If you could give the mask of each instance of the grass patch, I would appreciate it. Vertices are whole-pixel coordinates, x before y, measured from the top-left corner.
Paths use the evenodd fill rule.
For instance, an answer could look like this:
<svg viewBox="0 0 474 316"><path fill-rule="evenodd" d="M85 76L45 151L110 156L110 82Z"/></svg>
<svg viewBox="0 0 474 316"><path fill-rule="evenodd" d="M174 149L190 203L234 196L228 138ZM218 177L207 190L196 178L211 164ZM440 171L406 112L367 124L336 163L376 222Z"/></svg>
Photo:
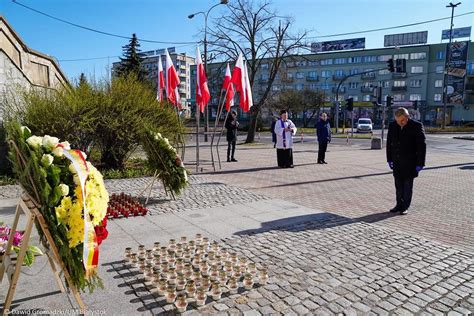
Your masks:
<svg viewBox="0 0 474 316"><path fill-rule="evenodd" d="M16 180L17 179L6 176L0 176L0 186L9 185L13 185L17 184Z"/></svg>
<svg viewBox="0 0 474 316"><path fill-rule="evenodd" d="M113 169L101 170L102 174L105 179L116 179L133 178L149 176L154 176L154 170L148 166L147 160L138 158L134 158L126 161L125 164L125 168L121 170Z"/></svg>
<svg viewBox="0 0 474 316"><path fill-rule="evenodd" d="M438 128L426 128L426 132L429 133L474 133L474 127L473 127L467 126L469 127L449 127L444 129Z"/></svg>

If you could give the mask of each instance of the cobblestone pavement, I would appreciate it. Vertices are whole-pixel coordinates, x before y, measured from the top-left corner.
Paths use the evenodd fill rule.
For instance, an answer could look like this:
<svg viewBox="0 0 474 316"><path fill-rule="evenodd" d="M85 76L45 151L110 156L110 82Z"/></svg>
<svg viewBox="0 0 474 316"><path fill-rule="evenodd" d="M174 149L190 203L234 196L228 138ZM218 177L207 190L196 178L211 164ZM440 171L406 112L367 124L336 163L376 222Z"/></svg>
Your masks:
<svg viewBox="0 0 474 316"><path fill-rule="evenodd" d="M327 155L328 165L316 165L316 143L295 144L294 155L295 169L276 169L276 154L271 145L238 145L236 153L239 163L223 163L223 170L212 174L208 165L206 177L213 181L221 182L247 189L254 193L288 200L295 203L318 210L381 225L464 249L474 251L474 200L471 195L474 190L474 155L452 154L441 152L428 146L426 167L415 181L413 201L408 216L385 217L380 216L395 205L395 193L393 177L385 161L385 150L370 150L366 147L356 146L330 145ZM200 156L208 160L209 150L201 150ZM189 160L194 154L190 148L186 153ZM188 164L191 169L192 160Z"/></svg>
<svg viewBox="0 0 474 316"><path fill-rule="evenodd" d="M412 314L427 315L469 315L474 309L474 259L471 253L456 250L424 239L403 234L397 234L386 228L352 220L335 215L321 214L321 220L303 223L278 229L243 232L237 236L224 240L228 248L258 264L268 266L270 278L268 285L256 286L249 292L224 297L214 303L210 297L204 307L188 307L187 315L200 314L254 315L269 314L301 315L305 314L330 315L341 313L348 315L408 315ZM164 298L153 295L134 271L124 270L121 262L112 265L116 272L134 292L137 298L133 303L143 304L137 311L150 310L154 315L174 310L173 306L165 302Z"/></svg>

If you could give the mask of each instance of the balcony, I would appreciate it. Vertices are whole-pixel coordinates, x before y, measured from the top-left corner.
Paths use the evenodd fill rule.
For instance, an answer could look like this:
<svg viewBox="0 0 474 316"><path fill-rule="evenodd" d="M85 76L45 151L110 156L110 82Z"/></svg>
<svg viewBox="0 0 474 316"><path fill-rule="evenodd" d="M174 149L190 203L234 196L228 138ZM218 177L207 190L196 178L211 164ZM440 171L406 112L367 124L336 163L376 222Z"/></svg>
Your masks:
<svg viewBox="0 0 474 316"><path fill-rule="evenodd" d="M281 82L286 83L292 83L294 82L294 78L292 77L282 77L281 80Z"/></svg>
<svg viewBox="0 0 474 316"><path fill-rule="evenodd" d="M365 73L367 74L362 74L361 77L361 79L366 79L364 80L371 79L375 79L376 76L375 73Z"/></svg>
<svg viewBox="0 0 474 316"><path fill-rule="evenodd" d="M333 74L333 80L337 80L336 81L344 79L345 75L343 74L338 74L340 75L335 74L334 76Z"/></svg>
<svg viewBox="0 0 474 316"><path fill-rule="evenodd" d="M392 86L391 90L394 91L407 91L407 86Z"/></svg>
<svg viewBox="0 0 474 316"><path fill-rule="evenodd" d="M346 88L344 87L340 87L339 89L339 93L344 93L346 92ZM337 87L333 87L332 89L332 93L336 93L337 91Z"/></svg>
<svg viewBox="0 0 474 316"><path fill-rule="evenodd" d="M306 81L311 82L315 82L319 81L319 77L315 76L308 76L307 78L306 76Z"/></svg>
<svg viewBox="0 0 474 316"><path fill-rule="evenodd" d="M392 73L392 77L393 79L406 78L407 76L407 74L405 73Z"/></svg>
<svg viewBox="0 0 474 316"><path fill-rule="evenodd" d="M361 87L361 92L366 93L372 93L373 91L373 87L370 87L365 86Z"/></svg>

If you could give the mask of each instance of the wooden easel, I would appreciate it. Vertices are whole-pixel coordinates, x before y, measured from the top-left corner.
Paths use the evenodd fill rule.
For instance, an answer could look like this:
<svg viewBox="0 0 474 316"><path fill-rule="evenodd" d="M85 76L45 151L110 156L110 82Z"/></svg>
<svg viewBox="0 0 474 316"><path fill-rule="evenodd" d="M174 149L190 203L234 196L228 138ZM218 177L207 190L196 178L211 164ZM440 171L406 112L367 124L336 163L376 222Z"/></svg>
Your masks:
<svg viewBox="0 0 474 316"><path fill-rule="evenodd" d="M156 169L154 175L152 179L139 194L138 196L144 196L144 193L148 190L147 196L146 198L145 205L149 204L148 203L149 197L151 196L151 192L155 181L159 181L159 178L160 172ZM176 200L175 196L171 189L167 188L164 181L162 179L162 184L164 189L167 196L170 195L174 199L172 200Z"/></svg>
<svg viewBox="0 0 474 316"><path fill-rule="evenodd" d="M60 277L60 273L63 273L70 289L83 314L87 315L86 309L79 292L72 282L70 276L61 259L57 248L52 237L48 227L42 215L39 211L33 200L26 192L22 196L17 206L13 226L12 226L5 253L0 263L0 283L5 273L8 277L9 287L5 302L4 303L2 315L9 315L9 309L13 299L14 294L18 281L23 262L29 243L33 226L36 221L38 223L37 227L41 229L45 237L48 244L46 255L48 256L48 260L59 288L63 294L66 292ZM19 253L14 264L11 258L11 250L14 232L17 228L20 216L23 214L27 216L27 222ZM56 270L56 263L59 267L60 271Z"/></svg>

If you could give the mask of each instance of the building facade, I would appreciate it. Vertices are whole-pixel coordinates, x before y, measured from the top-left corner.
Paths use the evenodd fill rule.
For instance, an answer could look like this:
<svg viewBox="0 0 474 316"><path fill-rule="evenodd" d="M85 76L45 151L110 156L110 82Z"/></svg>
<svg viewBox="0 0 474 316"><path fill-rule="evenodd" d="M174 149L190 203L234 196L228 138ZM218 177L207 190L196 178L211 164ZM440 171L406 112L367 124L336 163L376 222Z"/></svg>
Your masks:
<svg viewBox="0 0 474 316"><path fill-rule="evenodd" d="M173 47L167 49L180 79L180 84L178 90L180 97L181 104L183 108L185 116L190 116L190 111L191 87L191 81L190 77L191 71L191 66L195 64L195 58L190 56L185 53L176 53L175 48ZM164 48L140 53L143 58L142 66L147 73L148 79L155 87L157 86L158 66L158 61L161 57L164 70L165 80L166 78L166 57ZM113 63L112 74L114 74L120 65L120 62Z"/></svg>
<svg viewBox="0 0 474 316"><path fill-rule="evenodd" d="M6 103L7 98L14 96L18 89L45 89L43 90L63 88L69 85L68 80L53 57L38 52L28 47L14 30L7 22L3 16L0 16L0 121L3 120Z"/></svg>
<svg viewBox="0 0 474 316"><path fill-rule="evenodd" d="M388 94L394 98L394 107L401 106L407 107L415 118L422 120L427 124L434 125L439 124L442 118L443 100L443 89L445 54L447 43L439 44L420 45L386 48L331 52L290 56L286 58L271 88L272 94L277 94L283 90L302 90L307 89L324 91L328 102L326 110L334 114L335 108L336 93L340 102L352 97L354 101L354 117L370 117L377 121L381 116L381 108L374 106L374 87L382 87L382 99L384 103ZM474 46L469 42L467 63L464 105L447 105L448 122L455 124L474 121ZM212 98L212 107L217 103L220 87L225 69L222 63L208 65L208 74ZM270 64L263 60L253 83L254 104L261 97L268 83ZM406 73L391 73L386 66L389 59L406 59ZM337 92L338 83L347 75L352 75L343 82ZM416 100L419 107L417 111L412 108Z"/></svg>

